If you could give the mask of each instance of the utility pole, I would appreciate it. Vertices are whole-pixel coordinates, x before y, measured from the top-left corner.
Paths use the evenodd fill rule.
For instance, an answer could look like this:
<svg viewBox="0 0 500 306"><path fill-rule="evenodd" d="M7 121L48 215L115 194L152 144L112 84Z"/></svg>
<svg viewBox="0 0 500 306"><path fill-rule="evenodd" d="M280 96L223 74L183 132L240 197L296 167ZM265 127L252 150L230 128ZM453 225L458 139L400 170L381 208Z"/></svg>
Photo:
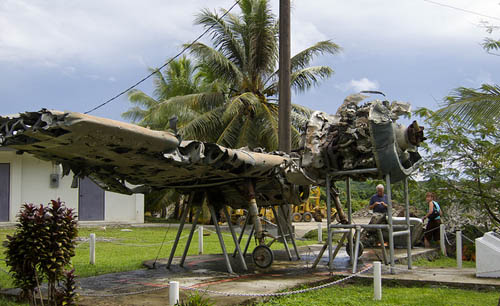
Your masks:
<svg viewBox="0 0 500 306"><path fill-rule="evenodd" d="M290 59L291 55L290 40L290 0L280 0L279 15L279 123L278 128L279 150L285 152L290 153L291 149L291 121L290 117L291 113L291 92L290 85L291 63Z"/></svg>
<svg viewBox="0 0 500 306"><path fill-rule="evenodd" d="M290 25L290 0L280 0L279 11L279 115L278 130L279 150L287 153L291 153L291 92L290 85L291 63L290 56L291 58ZM280 222L284 226L288 226L287 223L291 224L292 206L288 205L283 208L283 215L277 217L277 222Z"/></svg>

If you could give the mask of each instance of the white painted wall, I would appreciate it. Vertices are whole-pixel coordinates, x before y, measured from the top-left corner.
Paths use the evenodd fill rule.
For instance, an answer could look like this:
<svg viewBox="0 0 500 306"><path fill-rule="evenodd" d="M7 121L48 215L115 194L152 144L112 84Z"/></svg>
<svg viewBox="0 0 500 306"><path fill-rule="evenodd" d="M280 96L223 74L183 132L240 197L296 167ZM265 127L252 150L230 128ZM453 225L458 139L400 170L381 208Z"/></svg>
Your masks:
<svg viewBox="0 0 500 306"><path fill-rule="evenodd" d="M59 198L65 202L66 206L74 209L78 215L78 188L71 188L73 174L61 178L62 169L58 166L55 166L50 162L40 160L27 153L18 156L15 151L5 150L0 150L0 163L10 163L10 211L9 218L10 222L14 222L19 211L23 203L44 204L48 203L50 200ZM105 194L105 222L113 222L144 223L144 197L141 193L129 196L106 191ZM59 187L55 188L50 188L50 173L60 173Z"/></svg>

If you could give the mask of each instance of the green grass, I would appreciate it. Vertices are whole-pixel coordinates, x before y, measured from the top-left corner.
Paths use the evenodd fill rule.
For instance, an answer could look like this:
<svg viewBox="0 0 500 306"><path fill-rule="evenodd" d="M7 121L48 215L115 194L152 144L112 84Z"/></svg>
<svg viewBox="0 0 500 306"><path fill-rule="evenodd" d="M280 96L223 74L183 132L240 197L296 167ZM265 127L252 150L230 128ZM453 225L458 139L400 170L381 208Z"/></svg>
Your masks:
<svg viewBox="0 0 500 306"><path fill-rule="evenodd" d="M439 257L431 261L424 258L417 260L413 262L414 265L419 267L442 268L446 268L457 267L456 259L448 257L442 256ZM465 268L475 268L476 266L474 261L462 261L462 267Z"/></svg>
<svg viewBox="0 0 500 306"><path fill-rule="evenodd" d="M17 302L13 300L0 296L0 305L5 306L28 306L28 303L23 303Z"/></svg>
<svg viewBox="0 0 500 306"><path fill-rule="evenodd" d="M159 254L159 258L168 258L177 230L176 226L169 227L163 227L130 228L131 232L120 231L124 228L109 228L105 231L100 228L79 228L79 237L89 237L90 233L95 233L97 238L96 247L96 265L89 265L89 242L78 242L75 256L72 260L76 273L80 277L86 277L109 273L133 270L142 268L143 261L155 259L166 233L165 243ZM222 254L217 234L205 229L205 233L210 235L204 237L204 254ZM0 288L8 288L13 287L12 279L5 273L0 271ZM182 238L174 255L181 256L190 230L183 230ZM197 233L196 232L187 255L198 255ZM223 233L226 248L230 251L234 250L234 243L229 233ZM0 241L4 241L7 234L13 234L14 229L0 229ZM282 249L283 245L279 243L274 243L271 249ZM315 241L297 241L297 245L307 245ZM4 258L4 247L0 245L0 258ZM251 242L248 252L252 252L255 246L255 242ZM5 262L0 261L0 268L6 270ZM98 241L105 238L111 241ZM247 242L245 236L243 243Z"/></svg>
<svg viewBox="0 0 500 306"><path fill-rule="evenodd" d="M259 306L268 305L298 306L333 305L350 305L354 306L373 305L413 305L417 306L424 305L442 306L481 305L497 305L500 294L499 292L481 292L469 290L444 288L418 287L409 288L405 287L383 287L382 301L373 301L373 287L366 285L345 285L343 286L336 286L306 293L293 295L281 298L274 298L258 304Z"/></svg>

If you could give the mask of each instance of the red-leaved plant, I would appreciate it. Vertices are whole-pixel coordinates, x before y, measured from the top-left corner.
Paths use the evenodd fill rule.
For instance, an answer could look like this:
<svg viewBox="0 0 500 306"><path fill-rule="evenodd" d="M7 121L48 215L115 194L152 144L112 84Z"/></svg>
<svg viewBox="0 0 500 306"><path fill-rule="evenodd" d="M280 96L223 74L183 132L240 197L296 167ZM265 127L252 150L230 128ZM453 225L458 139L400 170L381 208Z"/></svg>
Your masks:
<svg viewBox="0 0 500 306"><path fill-rule="evenodd" d="M75 255L76 238L78 234L76 216L72 209L68 208L59 200L53 200L46 206L42 205L24 204L18 216L19 222L16 226L16 230L13 236L8 236L4 244L6 248L6 263L9 267L14 279L14 284L22 289L23 297L27 298L32 306L36 303L35 289L38 288L38 294L41 300L43 299L39 286L45 279L48 283L48 297L49 305L63 305L62 301L65 301L64 305L74 305L76 297L73 271L66 273L65 268L69 267L71 258ZM64 288L58 288L57 284L62 280L66 280ZM68 298L61 297L66 295Z"/></svg>

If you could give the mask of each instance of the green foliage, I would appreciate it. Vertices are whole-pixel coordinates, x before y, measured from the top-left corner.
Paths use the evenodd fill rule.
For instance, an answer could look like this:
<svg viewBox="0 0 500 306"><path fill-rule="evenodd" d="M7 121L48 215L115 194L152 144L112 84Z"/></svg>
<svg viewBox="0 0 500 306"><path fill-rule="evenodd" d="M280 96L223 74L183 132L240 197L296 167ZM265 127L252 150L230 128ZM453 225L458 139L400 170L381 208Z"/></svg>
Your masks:
<svg viewBox="0 0 500 306"><path fill-rule="evenodd" d="M190 294L187 298L187 300L183 300L174 305L183 306L211 306L216 304L209 297L205 297L197 292L193 293L195 294Z"/></svg>
<svg viewBox="0 0 500 306"><path fill-rule="evenodd" d="M440 257L429 260L425 258L421 258L413 262L414 265L420 267L443 268L452 268L457 267L456 259L445 256L440 256ZM465 268L475 268L476 266L475 262L473 261L467 261L463 260L461 265Z"/></svg>
<svg viewBox="0 0 500 306"><path fill-rule="evenodd" d="M432 183L441 203L448 205L455 203L463 207L481 211L484 216L484 223L489 220L498 225L500 221L500 191L498 187L500 183L500 132L498 123L486 121L471 125L467 120L457 116L452 116L447 119L437 116L429 110L423 109L417 112L421 115L426 115L428 145L426 149L427 157L423 168L423 172L427 179Z"/></svg>
<svg viewBox="0 0 500 306"><path fill-rule="evenodd" d="M474 89L462 87L456 88L451 95L445 98L445 103L444 107L438 110L435 115L439 118L449 119L452 114L460 118L462 125L469 126L483 123L486 121L493 123L500 118L500 87L496 85L483 84L479 89Z"/></svg>
<svg viewBox="0 0 500 306"><path fill-rule="evenodd" d="M6 263L12 273L14 284L22 289L24 297L28 298L31 303L35 303L34 289L39 286L45 278L48 282L49 301L55 301L57 293L56 283L64 277L64 268L69 265L71 257L75 255L75 239L77 235L76 219L72 209L67 209L60 200L53 200L46 206L36 206L32 204L24 204L18 217L19 223L14 234L6 237L4 244L6 248Z"/></svg>
<svg viewBox="0 0 500 306"><path fill-rule="evenodd" d="M211 45L198 42L189 45L191 54L197 59L197 65L192 69L175 69L174 65L187 66L188 59L172 62L163 73L156 72L154 83L155 88L153 98L137 90L129 92L129 100L137 106L124 113L124 117L156 129L166 130L168 126L168 119L175 115L179 117L178 125L180 133L184 139L193 139L220 144L227 147L236 148L247 146L251 148L261 147L268 151L276 150L278 145L278 106L277 102L278 86L278 22L267 0L244 0L239 2L241 14L237 15L221 10L220 14L207 9L202 10L196 17L195 23L209 30ZM325 54L337 54L342 48L328 40L319 42L295 55L291 60L291 87L297 92L304 92L332 75L334 70L327 66L310 66L315 57ZM310 114L310 110L299 105L292 105L292 146L297 149L300 139L300 130L304 125Z"/></svg>

